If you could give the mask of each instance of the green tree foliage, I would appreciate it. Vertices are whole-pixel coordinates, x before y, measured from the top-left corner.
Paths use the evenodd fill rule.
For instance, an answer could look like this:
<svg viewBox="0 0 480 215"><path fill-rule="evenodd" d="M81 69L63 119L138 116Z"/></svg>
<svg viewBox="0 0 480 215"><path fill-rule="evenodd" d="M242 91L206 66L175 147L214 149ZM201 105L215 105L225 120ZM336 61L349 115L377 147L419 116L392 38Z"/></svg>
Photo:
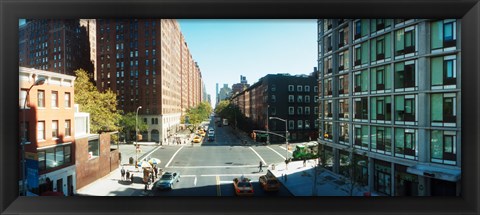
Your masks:
<svg viewBox="0 0 480 215"><path fill-rule="evenodd" d="M129 112L129 113L122 115L119 122L121 131L125 134L127 138L125 139L130 140L134 140L135 138L135 129L136 123L140 132L147 131L148 127L148 126L144 121L139 118L138 117L138 121L136 121L136 112Z"/></svg>
<svg viewBox="0 0 480 215"><path fill-rule="evenodd" d="M210 115L212 111L212 109L211 105L207 102L203 102L201 103L195 107L189 108L186 112L185 116L181 119L182 123L185 123L185 117L189 118L189 128L191 132L195 132L194 131L202 121L207 120Z"/></svg>
<svg viewBox="0 0 480 215"><path fill-rule="evenodd" d="M109 90L103 93L99 92L90 80L87 74L88 73L81 69L74 72L76 73L75 87L75 94L74 99L75 103L80 104L80 111L90 113L90 133L99 133L109 131L115 131L119 130L118 124L121 116L116 107L117 102L115 93Z"/></svg>

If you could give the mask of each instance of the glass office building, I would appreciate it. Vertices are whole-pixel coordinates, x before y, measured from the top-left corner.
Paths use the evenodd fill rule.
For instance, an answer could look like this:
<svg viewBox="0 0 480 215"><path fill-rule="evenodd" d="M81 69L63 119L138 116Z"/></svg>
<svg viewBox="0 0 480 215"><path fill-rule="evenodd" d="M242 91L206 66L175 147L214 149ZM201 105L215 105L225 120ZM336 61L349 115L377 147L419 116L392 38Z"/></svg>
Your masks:
<svg viewBox="0 0 480 215"><path fill-rule="evenodd" d="M319 89L320 127L321 163L326 169L348 177L353 173L347 169L349 161L356 161L354 178L360 184L366 186L372 191L388 196L460 196L461 156L461 39L461 20L455 19L432 20L418 19L319 19L318 24L318 47Z"/></svg>

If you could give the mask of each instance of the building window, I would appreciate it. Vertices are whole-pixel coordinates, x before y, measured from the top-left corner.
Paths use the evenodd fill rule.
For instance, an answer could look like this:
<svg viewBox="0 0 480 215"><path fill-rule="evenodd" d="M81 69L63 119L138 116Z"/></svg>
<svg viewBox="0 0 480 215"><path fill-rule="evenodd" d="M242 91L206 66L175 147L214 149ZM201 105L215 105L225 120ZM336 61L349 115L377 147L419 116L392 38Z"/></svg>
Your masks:
<svg viewBox="0 0 480 215"><path fill-rule="evenodd" d="M318 92L318 86L315 86L314 88L314 92Z"/></svg>
<svg viewBox="0 0 480 215"><path fill-rule="evenodd" d="M288 85L288 91L290 92L294 92L294 86L292 85Z"/></svg>
<svg viewBox="0 0 480 215"><path fill-rule="evenodd" d="M271 96L271 101L274 102L276 102L276 96L274 95Z"/></svg>
<svg viewBox="0 0 480 215"><path fill-rule="evenodd" d="M333 116L332 111L332 101L330 100L326 101L325 100L324 105L325 117L331 118Z"/></svg>
<svg viewBox="0 0 480 215"><path fill-rule="evenodd" d="M339 123L340 134L339 135L339 141L345 143L343 144L348 144L349 142L349 134L348 123Z"/></svg>
<svg viewBox="0 0 480 215"><path fill-rule="evenodd" d="M303 115L303 108L301 107L297 107L297 114L299 115Z"/></svg>
<svg viewBox="0 0 480 215"><path fill-rule="evenodd" d="M377 38L371 42L372 50L371 59L372 57L372 62L385 59L386 58L390 57L389 55L389 51L386 51L386 48L391 46L389 44L390 41L389 36L382 36L378 38Z"/></svg>
<svg viewBox="0 0 480 215"><path fill-rule="evenodd" d="M332 88L333 90L332 85L332 78L329 78L323 81L325 81L325 90L326 96L331 96L333 93Z"/></svg>
<svg viewBox="0 0 480 215"><path fill-rule="evenodd" d="M449 126L444 123L455 123L457 122L456 114L456 106L457 102L455 93L447 93L443 94L431 94L431 126ZM452 124L453 127L456 124Z"/></svg>
<svg viewBox="0 0 480 215"><path fill-rule="evenodd" d="M38 121L37 124L37 140L42 141L40 140L45 140L45 121Z"/></svg>
<svg viewBox="0 0 480 215"><path fill-rule="evenodd" d="M310 129L310 124L309 120L305 120L305 129Z"/></svg>
<svg viewBox="0 0 480 215"><path fill-rule="evenodd" d="M390 194L391 196L391 164L388 162L383 161L374 159L374 190L389 196Z"/></svg>
<svg viewBox="0 0 480 215"><path fill-rule="evenodd" d="M53 120L52 123L52 138L58 138L59 131L58 128L59 130L58 124L58 120Z"/></svg>
<svg viewBox="0 0 480 215"><path fill-rule="evenodd" d="M52 91L51 96L51 105L52 109L54 107L58 107L58 91Z"/></svg>
<svg viewBox="0 0 480 215"><path fill-rule="evenodd" d="M457 158L456 154L457 150L456 151L457 146L456 141L456 132L452 131L432 130L431 133L431 141L430 145L431 157L431 162L437 163L441 163L451 165L456 165L456 158Z"/></svg>
<svg viewBox="0 0 480 215"><path fill-rule="evenodd" d="M392 106L392 100L390 96L386 96L384 97L371 97L370 102L371 102L370 106L371 114L371 120L381 120L390 121L391 119L392 114L391 110Z"/></svg>
<svg viewBox="0 0 480 215"><path fill-rule="evenodd" d="M444 48L455 47L456 45L456 20L452 19L448 19L450 20L442 20L434 22L431 23L431 44L432 50Z"/></svg>
<svg viewBox="0 0 480 215"><path fill-rule="evenodd" d="M412 122L416 120L416 103L416 95L403 95L401 96L395 96L395 112L396 116L395 117L396 121L410 121Z"/></svg>
<svg viewBox="0 0 480 215"><path fill-rule="evenodd" d="M348 44L348 28L349 30L348 26L347 26L342 29L340 29L338 35L339 33L339 42L338 46L339 48L344 46Z"/></svg>
<svg viewBox="0 0 480 215"><path fill-rule="evenodd" d="M310 107L306 106L308 107L305 107L305 115L310 115Z"/></svg>
<svg viewBox="0 0 480 215"><path fill-rule="evenodd" d="M327 52L331 51L332 49L332 39L331 34L327 36L326 36L324 40L324 49L328 51Z"/></svg>
<svg viewBox="0 0 480 215"><path fill-rule="evenodd" d="M294 121L293 120L289 120L288 122L289 126L289 129L292 130L294 129Z"/></svg>
<svg viewBox="0 0 480 215"><path fill-rule="evenodd" d="M62 146L57 146L57 147L40 150L39 150L37 156L38 154L39 171L42 171L50 169L67 164L69 164L72 162L71 155L71 145L64 145Z"/></svg>
<svg viewBox="0 0 480 215"><path fill-rule="evenodd" d="M289 109L289 115L294 115L294 107L290 106Z"/></svg>
<svg viewBox="0 0 480 215"><path fill-rule="evenodd" d="M298 95L297 98L297 102L299 103L303 103L303 96L302 95Z"/></svg>
<svg viewBox="0 0 480 215"><path fill-rule="evenodd" d="M301 85L297 85L297 92L302 92L303 90L303 86Z"/></svg>
<svg viewBox="0 0 480 215"><path fill-rule="evenodd" d="M416 135L416 131L417 130L413 129L395 128L395 155L396 157L400 157L408 159L417 159Z"/></svg>
<svg viewBox="0 0 480 215"><path fill-rule="evenodd" d="M305 97L305 103L310 103L310 97L311 96L307 95Z"/></svg>
<svg viewBox="0 0 480 215"><path fill-rule="evenodd" d="M357 148L362 148L360 149L368 150L368 126L360 125L355 125L354 134L355 138L354 142L354 146Z"/></svg>
<svg viewBox="0 0 480 215"><path fill-rule="evenodd" d="M273 84L271 86L271 91L274 92L276 91L276 86L277 85Z"/></svg>
<svg viewBox="0 0 480 215"><path fill-rule="evenodd" d="M357 20L356 22L355 20L354 26L355 24L354 33L354 38L355 40L361 38L362 34L362 20Z"/></svg>
<svg viewBox="0 0 480 215"><path fill-rule="evenodd" d="M289 95L288 100L291 104L292 103L294 102L294 95Z"/></svg>
<svg viewBox="0 0 480 215"><path fill-rule="evenodd" d="M395 64L395 89L410 88L415 87L416 85L416 76L415 61L406 61L408 62L403 62Z"/></svg>
<svg viewBox="0 0 480 215"><path fill-rule="evenodd" d="M397 56L412 53L415 51L415 39L416 41L415 34L415 26L411 26L404 29L399 29L401 30L396 31L395 46L395 55Z"/></svg>
<svg viewBox="0 0 480 215"><path fill-rule="evenodd" d="M45 91L43 90L38 90L37 93L37 100L38 98L37 106L39 107L43 107L41 108L45 107Z"/></svg>
<svg viewBox="0 0 480 215"><path fill-rule="evenodd" d="M391 155L392 138L391 135L391 128L386 127L372 126L371 127L371 140L370 138L371 144L371 151L378 153L384 154Z"/></svg>
<svg viewBox="0 0 480 215"><path fill-rule="evenodd" d="M314 109L314 114L317 115L318 115L319 111L319 107L315 106Z"/></svg>
<svg viewBox="0 0 480 215"><path fill-rule="evenodd" d="M349 92L348 83L349 85L348 77L349 75L347 74L345 75L339 76L339 95L348 94Z"/></svg>
<svg viewBox="0 0 480 215"><path fill-rule="evenodd" d="M327 140L331 141L333 138L333 127L332 122L325 122L324 125L324 130L323 137L326 141Z"/></svg>
<svg viewBox="0 0 480 215"><path fill-rule="evenodd" d="M310 92L310 86L306 85L304 86L305 92Z"/></svg>
<svg viewBox="0 0 480 215"><path fill-rule="evenodd" d="M338 114L340 119L348 119L349 117L349 110L348 105L349 107L348 100L349 99L340 99L338 105L339 103L339 112Z"/></svg>
<svg viewBox="0 0 480 215"><path fill-rule="evenodd" d="M324 60L324 71L325 75L330 75L332 72L332 56L330 56L325 59Z"/></svg>
<svg viewBox="0 0 480 215"><path fill-rule="evenodd" d="M368 119L368 98L355 98L354 101L354 118L357 119Z"/></svg>
<svg viewBox="0 0 480 215"><path fill-rule="evenodd" d="M297 123L297 129L303 129L303 121L302 120L298 120Z"/></svg>
<svg viewBox="0 0 480 215"><path fill-rule="evenodd" d="M368 70L364 70L359 72L354 73L354 92L356 93L363 92L367 92L368 90L369 79L368 74Z"/></svg>
<svg viewBox="0 0 480 215"><path fill-rule="evenodd" d="M99 147L100 149L99 143L99 139L88 140L88 149L89 159L91 158L98 157L99 155Z"/></svg>
<svg viewBox="0 0 480 215"><path fill-rule="evenodd" d="M23 109L25 104L26 106L27 107L28 107L28 103L26 103L26 99L28 102L27 97L27 90L23 89L20 91L19 102L19 107Z"/></svg>
<svg viewBox="0 0 480 215"><path fill-rule="evenodd" d="M70 135L71 137L71 120L65 120L65 136L69 137Z"/></svg>
<svg viewBox="0 0 480 215"><path fill-rule="evenodd" d="M446 85L456 85L456 57L455 55L452 55L448 56L443 56L439 57L431 58L431 81L432 89L443 89L445 84Z"/></svg>
<svg viewBox="0 0 480 215"><path fill-rule="evenodd" d="M372 67L370 75L371 79L371 90L374 91L384 91L389 92L391 88L391 77L390 66L383 66L379 67L373 68ZM376 93L378 92L374 92L372 93Z"/></svg>

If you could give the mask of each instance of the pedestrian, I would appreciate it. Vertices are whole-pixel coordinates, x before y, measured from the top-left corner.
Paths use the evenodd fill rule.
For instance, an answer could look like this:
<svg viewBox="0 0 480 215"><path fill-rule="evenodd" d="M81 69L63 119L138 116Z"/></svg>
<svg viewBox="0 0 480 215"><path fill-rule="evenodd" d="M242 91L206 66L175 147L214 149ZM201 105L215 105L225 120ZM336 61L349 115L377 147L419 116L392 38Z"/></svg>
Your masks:
<svg viewBox="0 0 480 215"><path fill-rule="evenodd" d="M123 166L122 165L121 174L121 180L123 181L125 178L125 170Z"/></svg>
<svg viewBox="0 0 480 215"><path fill-rule="evenodd" d="M304 158L303 161L303 166L306 167L306 158Z"/></svg>
<svg viewBox="0 0 480 215"><path fill-rule="evenodd" d="M259 163L259 172L263 172L262 165L263 167L263 164L261 160Z"/></svg>
<svg viewBox="0 0 480 215"><path fill-rule="evenodd" d="M130 177L132 184L134 180L134 174L132 173Z"/></svg>
<svg viewBox="0 0 480 215"><path fill-rule="evenodd" d="M155 165L154 168L154 173L155 179L157 177L158 173L158 169Z"/></svg>
<svg viewBox="0 0 480 215"><path fill-rule="evenodd" d="M130 179L130 172L131 171L127 170L126 175L126 180Z"/></svg>

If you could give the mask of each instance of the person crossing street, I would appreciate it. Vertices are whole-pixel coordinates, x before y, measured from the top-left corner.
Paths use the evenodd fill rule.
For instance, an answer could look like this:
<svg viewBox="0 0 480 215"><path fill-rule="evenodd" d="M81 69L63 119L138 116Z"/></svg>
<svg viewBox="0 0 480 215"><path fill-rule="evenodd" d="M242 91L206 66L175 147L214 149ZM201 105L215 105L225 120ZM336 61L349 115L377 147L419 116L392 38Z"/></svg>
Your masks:
<svg viewBox="0 0 480 215"><path fill-rule="evenodd" d="M259 172L263 172L262 166L263 168L263 163L261 160L259 163Z"/></svg>

